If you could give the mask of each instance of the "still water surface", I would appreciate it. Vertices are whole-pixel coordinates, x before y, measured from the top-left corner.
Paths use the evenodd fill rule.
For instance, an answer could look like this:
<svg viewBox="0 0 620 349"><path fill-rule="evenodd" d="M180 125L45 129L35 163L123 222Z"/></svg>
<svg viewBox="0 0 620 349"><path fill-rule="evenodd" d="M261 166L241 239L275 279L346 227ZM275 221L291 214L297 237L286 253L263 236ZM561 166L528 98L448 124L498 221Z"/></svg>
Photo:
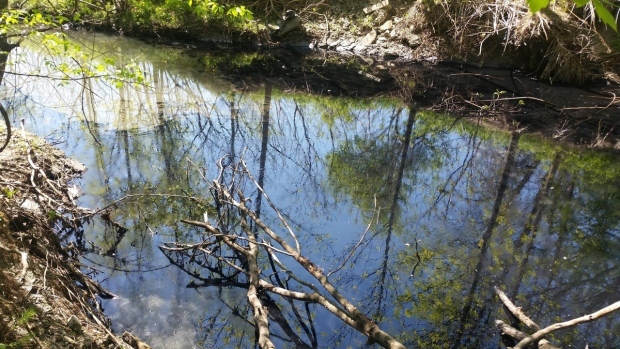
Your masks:
<svg viewBox="0 0 620 349"><path fill-rule="evenodd" d="M507 320L492 289L498 285L541 326L583 315L620 299L620 213L620 162L616 154L568 148L522 135L488 130L389 99L340 99L285 93L266 84L257 92L236 91L212 70L213 62L208 53L189 55L178 49L150 46L131 39L83 35L78 39L97 49L90 62L113 56L116 64L134 63L145 72L146 85L133 86L99 78L64 82L8 74L4 80L3 99L10 104L13 121L25 118L27 129L47 138L89 168L79 183L85 192L78 205L99 209L129 195L110 210L110 217L127 231L96 218L87 224L83 239L78 239L85 251L82 262L97 271L97 279L120 298L102 302L117 331L129 330L156 348L251 348L255 339L250 310L246 304L246 289L235 287L194 287L207 273L195 264L176 265L158 247L167 242L200 242L203 233L178 221L182 219L202 220L205 208L182 196L200 196L209 202L209 184L201 177L200 170L209 181L216 177L218 159L244 159L257 177L262 172L266 192L287 217L303 244L303 252L327 272L338 267L361 239L350 260L329 279L383 329L411 348L497 348L500 342L495 319ZM272 321L272 336L278 348L357 348L366 346L366 339L317 306L273 298L284 316ZM620 347L618 315L556 335L557 342L592 348ZM12 72L44 73L61 59L28 45L12 53ZM278 220L263 201L262 218L279 229ZM257 192L247 185L246 195L255 199Z"/></svg>

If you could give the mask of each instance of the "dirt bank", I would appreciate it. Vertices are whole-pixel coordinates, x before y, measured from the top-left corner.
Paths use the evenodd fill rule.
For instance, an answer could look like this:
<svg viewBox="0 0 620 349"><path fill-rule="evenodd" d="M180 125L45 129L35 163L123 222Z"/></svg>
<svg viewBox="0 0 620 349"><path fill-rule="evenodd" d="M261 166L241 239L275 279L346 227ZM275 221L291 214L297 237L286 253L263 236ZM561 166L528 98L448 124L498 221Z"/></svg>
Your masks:
<svg viewBox="0 0 620 349"><path fill-rule="evenodd" d="M254 20L244 25L234 25L215 20L200 24L191 22L174 25L146 26L134 23L108 23L107 27L125 35L142 36L174 41L178 40L232 42L244 46L274 47L280 45L288 45L315 50L368 57L376 60L406 62L428 62L435 63L449 61L523 71L550 82L579 84L596 81L620 84L620 35L600 21L591 5L576 7L572 1L555 3L533 15L525 1L449 1L445 0L431 1L418 0L316 1L304 0L293 2L274 0L275 1L235 2L247 6L254 14ZM278 15L285 15L289 20L282 20Z"/></svg>
<svg viewBox="0 0 620 349"><path fill-rule="evenodd" d="M12 139L9 147L0 154L0 274L0 348L129 348L133 347L111 332L108 321L99 306L98 297L112 297L83 273L77 258L79 253L71 241L74 232L81 229L79 219L88 214L88 210L76 206L72 200L79 195L77 188L71 185L71 181L86 169L81 164L68 158L61 152L45 141L35 136L18 132Z"/></svg>
<svg viewBox="0 0 620 349"><path fill-rule="evenodd" d="M211 54L217 50L254 50L263 53L242 66L229 64L230 60L223 60L217 68L223 77L242 89L258 89L267 78L284 90L298 91L337 96L367 97L389 94L398 95L425 108L450 113L457 117L472 117L497 127L517 129L570 143L594 147L620 148L620 52L620 36L591 18L587 8L553 6L533 16L524 2L437 2L381 1L374 9L371 2L336 2L311 8L300 6L301 25L282 36L273 35L273 30L259 24L256 31L220 33L224 41L211 41L199 32L164 30L152 42L186 47ZM286 6L282 5L271 12L285 11ZM145 35L148 31L135 30L134 34Z"/></svg>

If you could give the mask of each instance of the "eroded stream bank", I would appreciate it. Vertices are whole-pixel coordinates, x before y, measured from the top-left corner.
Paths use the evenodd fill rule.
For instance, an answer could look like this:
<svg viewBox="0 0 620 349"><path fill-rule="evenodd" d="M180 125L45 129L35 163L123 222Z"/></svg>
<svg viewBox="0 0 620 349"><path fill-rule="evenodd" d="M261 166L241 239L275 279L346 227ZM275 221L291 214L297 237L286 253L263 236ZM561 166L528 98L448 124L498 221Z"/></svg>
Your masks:
<svg viewBox="0 0 620 349"><path fill-rule="evenodd" d="M76 160L67 158L65 154L43 139L28 133L15 132L8 146L0 155L0 180L2 187L0 202L0 302L0 344L7 347L44 348L130 348L129 344L111 332L108 318L104 315L100 305L100 297L114 297L86 274L78 258L81 252L76 248L75 239L83 229L82 224L93 211L77 206L75 202L81 191L73 181L87 169ZM129 333L124 338L132 338Z"/></svg>

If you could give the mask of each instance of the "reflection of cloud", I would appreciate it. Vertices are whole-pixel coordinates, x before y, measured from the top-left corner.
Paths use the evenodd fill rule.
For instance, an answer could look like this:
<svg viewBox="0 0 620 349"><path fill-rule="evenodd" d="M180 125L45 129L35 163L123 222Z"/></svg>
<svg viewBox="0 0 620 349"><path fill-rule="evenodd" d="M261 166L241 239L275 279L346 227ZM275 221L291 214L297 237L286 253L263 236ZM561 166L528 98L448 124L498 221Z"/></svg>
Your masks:
<svg viewBox="0 0 620 349"><path fill-rule="evenodd" d="M164 298L156 293L134 298L123 298L109 302L106 311L110 309L116 316L112 318L115 330L119 333L126 330L133 333L155 348L193 348L192 343L196 334L195 319L200 317L205 305L192 298L182 302ZM116 306L110 306L112 302L116 302Z"/></svg>
<svg viewBox="0 0 620 349"><path fill-rule="evenodd" d="M131 280L119 274L117 280L109 280L121 287L120 298L103 302L106 313L111 314L111 318L115 332L129 331L136 335L154 348L178 349L195 348L198 341L206 335L198 332L203 330L200 322L210 313L218 313L228 320L230 325L234 328L242 328L247 325L240 319L231 315L231 308L243 308L245 304L245 290L224 288L202 288L197 290L177 286L185 280L176 280L180 275L174 275L178 270L172 268L156 273L147 273L145 279L139 284L134 284L135 280ZM248 333L253 333L252 329L247 329ZM123 286L119 284L124 280ZM176 286L171 288L172 283Z"/></svg>

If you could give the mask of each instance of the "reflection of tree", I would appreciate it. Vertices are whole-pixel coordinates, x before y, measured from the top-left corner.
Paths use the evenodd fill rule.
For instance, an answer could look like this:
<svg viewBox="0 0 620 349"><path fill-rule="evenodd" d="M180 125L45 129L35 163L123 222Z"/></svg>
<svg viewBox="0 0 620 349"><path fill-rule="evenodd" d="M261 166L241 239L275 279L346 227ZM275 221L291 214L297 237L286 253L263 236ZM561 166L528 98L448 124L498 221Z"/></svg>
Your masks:
<svg viewBox="0 0 620 349"><path fill-rule="evenodd" d="M411 269L415 270L420 261L419 253L410 255L416 260L411 263L403 263L398 253L404 247L402 242L394 249L394 233L407 241L416 240L412 230L401 222L400 212L402 206L416 200L415 188L420 184L414 184L416 173L421 173L425 170L441 166L443 155L451 149L430 136L445 134L445 129L422 113L416 119L417 109L410 107L408 118L400 121L397 114L393 114L389 121L382 123L386 128L375 128L374 132L345 143L338 151L330 154L330 183L337 193L346 192L357 206L370 205L368 198L377 197L377 204L380 208L378 221L384 225L379 229L358 248L351 264L355 266L353 273L345 272L343 281L358 288L368 290L363 296L375 300L364 308L367 312L373 314L374 320L389 323L394 304L402 291L402 265L409 265L410 269L407 275L412 274ZM469 156L460 171L466 173L469 165ZM380 249L382 258L378 258L374 248ZM362 272L362 279L354 277L357 272ZM459 180L452 179L450 185L455 185ZM405 325L401 323L401 327L395 327L402 331ZM411 249L418 249L412 245Z"/></svg>
<svg viewBox="0 0 620 349"><path fill-rule="evenodd" d="M480 252L472 279L472 283L465 297L464 303L458 323L460 324L451 348L470 347L477 347L482 337L474 333L466 336L466 329L471 321L470 317L476 314L481 317L484 313L481 311L472 312L475 302L475 297L477 293L487 294L487 299L483 300L483 304L490 302L489 290L479 291L478 285L482 280L483 272L490 246L491 238L498 224L498 219L500 211L508 186L508 181L515 161L517 148L520 137L520 133L512 132L505 163L501 175L492 209L491 214L486 224L486 228L482 236L479 244ZM463 337L467 338L467 344L462 342Z"/></svg>
<svg viewBox="0 0 620 349"><path fill-rule="evenodd" d="M400 153L408 153L404 149L409 147L409 143L403 143L402 138L407 136L406 132L401 135L398 131L398 124L402 115L402 110L395 110L389 117L388 126L364 137L355 135L354 139L344 142L341 148L328 156L327 163L331 164L329 173L330 182L336 193L346 193L355 201L358 206L367 209L373 207L375 194L379 207L390 207L392 198L390 194L395 188L399 172ZM409 172L408 176L412 175L413 167L403 165L403 172L406 167ZM412 161L412 157L402 159L410 164ZM412 124L415 115L408 118ZM391 126L395 126L393 133Z"/></svg>
<svg viewBox="0 0 620 349"><path fill-rule="evenodd" d="M8 42L8 38L4 35L0 35L0 84L2 84L7 63L10 52L17 46ZM3 120L5 124L7 133L4 141L0 147L0 152L5 149L8 144L11 137L11 127L9 117L7 112L2 104L0 104L0 113L2 114ZM8 6L8 2L0 4L0 11L4 12Z"/></svg>
<svg viewBox="0 0 620 349"><path fill-rule="evenodd" d="M388 263L390 255L391 240L396 216L398 202L400 197L404 171L407 163L406 161L409 149L415 117L418 109L410 105L409 110L409 114L404 135L404 146L402 150L401 156L393 191L393 196L388 215L387 230L382 265L380 269L380 279L377 285L373 287L372 296L378 301L374 317L378 319L382 318L386 312L384 300L390 298L383 294L386 287L386 277L388 273ZM378 290L376 295L374 291L378 286Z"/></svg>
<svg viewBox="0 0 620 349"><path fill-rule="evenodd" d="M272 87L272 83L268 80L265 85L265 90L261 121L261 142L259 162L259 169L258 186L264 189L264 183L266 167L267 147L269 140L269 130ZM262 199L262 192L257 192L256 207L257 216L260 217L261 213Z"/></svg>
<svg viewBox="0 0 620 349"><path fill-rule="evenodd" d="M512 298L516 297L519 292L520 286L527 269L528 262L533 250L542 219L542 214L548 200L550 189L553 185L553 180L556 176L560 159L559 153L557 154L552 162L551 167L545 178L541 183L541 187L535 197L532 208L519 239L515 244L515 247L520 247L523 243L527 241L527 246L519 268L518 274L514 280L514 284L511 295Z"/></svg>

